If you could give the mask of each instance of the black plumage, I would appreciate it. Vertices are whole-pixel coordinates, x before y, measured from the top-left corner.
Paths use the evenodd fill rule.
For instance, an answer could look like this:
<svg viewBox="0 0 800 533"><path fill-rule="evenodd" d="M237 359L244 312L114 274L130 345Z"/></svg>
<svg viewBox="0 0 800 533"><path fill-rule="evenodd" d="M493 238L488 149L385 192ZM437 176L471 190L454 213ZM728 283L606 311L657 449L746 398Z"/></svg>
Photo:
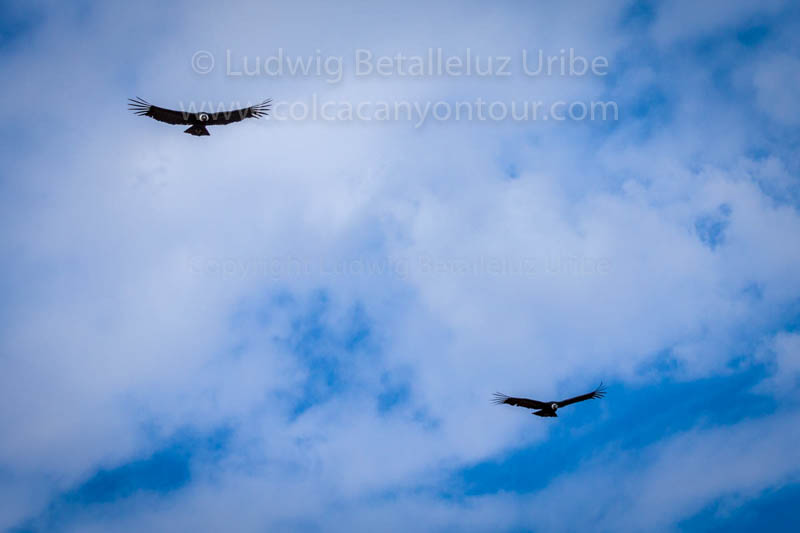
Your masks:
<svg viewBox="0 0 800 533"><path fill-rule="evenodd" d="M267 99L259 104L245 108L227 111L220 111L215 113L179 111L153 106L141 98L129 99L129 109L138 115L150 117L169 124L191 126L184 132L196 136L210 136L206 126L226 125L234 122L238 122L246 118L259 118L268 114L271 107L271 99Z"/></svg>
<svg viewBox="0 0 800 533"><path fill-rule="evenodd" d="M557 417L557 410L562 407L587 400L603 398L605 395L605 390L602 383L593 391L582 395L559 401L551 401L545 402L524 398L510 397L500 393L495 393L492 402L496 404L505 404L522 407L535 410L532 414L542 417Z"/></svg>

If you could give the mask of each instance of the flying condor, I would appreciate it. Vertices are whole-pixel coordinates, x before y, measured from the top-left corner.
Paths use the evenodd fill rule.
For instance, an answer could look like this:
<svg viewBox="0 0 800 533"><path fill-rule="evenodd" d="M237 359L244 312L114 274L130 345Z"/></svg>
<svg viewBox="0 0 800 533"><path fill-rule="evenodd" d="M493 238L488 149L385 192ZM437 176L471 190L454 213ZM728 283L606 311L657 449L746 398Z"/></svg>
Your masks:
<svg viewBox="0 0 800 533"><path fill-rule="evenodd" d="M259 104L250 107L228 111L221 111L216 113L179 111L153 106L141 98L129 99L129 109L138 115L151 117L156 120L170 124L191 125L183 132L197 136L206 136L210 135L205 126L225 125L240 121L246 118L259 118L268 114L271 106L271 99L267 99Z"/></svg>
<svg viewBox="0 0 800 533"><path fill-rule="evenodd" d="M532 414L542 417L557 417L557 410L571 404L581 402L587 400L603 398L606 394L602 382L596 389L589 393L564 400L543 402L525 398L510 397L500 393L495 393L492 402L496 404L505 404L522 407L535 410Z"/></svg>

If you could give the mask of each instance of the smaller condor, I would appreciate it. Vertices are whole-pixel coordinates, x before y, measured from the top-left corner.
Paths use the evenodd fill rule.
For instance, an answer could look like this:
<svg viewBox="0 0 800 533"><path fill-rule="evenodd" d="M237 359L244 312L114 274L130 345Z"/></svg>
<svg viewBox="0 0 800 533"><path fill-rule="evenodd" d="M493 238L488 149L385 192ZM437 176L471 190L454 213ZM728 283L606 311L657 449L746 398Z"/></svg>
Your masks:
<svg viewBox="0 0 800 533"><path fill-rule="evenodd" d="M510 397L500 393L495 393L492 402L496 404L506 404L514 406L518 406L535 410L532 414L542 417L558 417L556 411L561 408L571 404L587 400L603 398L605 395L605 390L602 383L595 390L589 393L564 400L543 402L525 398Z"/></svg>
<svg viewBox="0 0 800 533"><path fill-rule="evenodd" d="M267 99L259 104L250 107L228 111L221 111L216 113L179 111L154 106L139 97L135 99L129 99L129 109L138 115L150 117L165 123L177 125L189 125L190 127L183 132L197 136L206 136L210 135L205 126L227 125L234 122L238 122L246 118L259 118L268 114L271 106L271 99Z"/></svg>

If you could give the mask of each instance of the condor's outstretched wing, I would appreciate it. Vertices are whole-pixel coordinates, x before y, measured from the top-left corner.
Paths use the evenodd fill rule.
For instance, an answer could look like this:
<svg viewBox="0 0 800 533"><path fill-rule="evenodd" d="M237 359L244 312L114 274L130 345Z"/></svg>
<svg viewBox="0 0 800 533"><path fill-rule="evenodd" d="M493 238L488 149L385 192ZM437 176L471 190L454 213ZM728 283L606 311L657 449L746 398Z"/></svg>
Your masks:
<svg viewBox="0 0 800 533"><path fill-rule="evenodd" d="M135 99L129 99L129 109L139 116L148 116L162 122L170 124L182 124L187 125L199 122L198 114L188 112L172 110L151 105L151 104L138 97Z"/></svg>
<svg viewBox="0 0 800 533"><path fill-rule="evenodd" d="M271 99L268 99L256 105L245 108L235 110L218 112L209 114L209 118L206 124L211 125L224 125L240 121L246 118L259 118L268 114L271 107Z"/></svg>
<svg viewBox="0 0 800 533"><path fill-rule="evenodd" d="M602 383L593 391L589 393L564 400L557 402L559 408L575 403L584 401L586 400L603 398L605 395L605 390Z"/></svg>
<svg viewBox="0 0 800 533"><path fill-rule="evenodd" d="M531 409L540 409L549 408L547 403L525 398L510 397L500 393L494 393L493 403L498 404L508 404L514 406L519 406Z"/></svg>

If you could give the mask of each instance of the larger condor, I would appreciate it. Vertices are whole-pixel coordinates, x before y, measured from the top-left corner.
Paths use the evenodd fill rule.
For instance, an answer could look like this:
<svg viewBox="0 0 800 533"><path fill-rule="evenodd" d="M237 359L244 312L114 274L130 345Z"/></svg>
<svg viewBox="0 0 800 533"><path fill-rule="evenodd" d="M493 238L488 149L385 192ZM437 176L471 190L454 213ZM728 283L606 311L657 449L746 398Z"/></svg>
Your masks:
<svg viewBox="0 0 800 533"><path fill-rule="evenodd" d="M522 407L535 410L532 414L542 417L557 417L557 409L576 403L588 400L603 398L605 395L605 390L602 383L596 389L591 392L582 395L559 401L550 401L544 402L531 399L512 397L499 393L495 393L492 402L496 404L505 404Z"/></svg>
<svg viewBox="0 0 800 533"><path fill-rule="evenodd" d="M225 125L240 121L246 118L259 118L268 114L271 106L271 98L256 105L245 108L227 111L220 111L215 113L179 111L159 107L150 104L141 98L129 99L129 109L139 116L147 116L159 121L175 125L189 125L190 127L183 132L197 136L206 136L211 135L206 128L208 126Z"/></svg>

